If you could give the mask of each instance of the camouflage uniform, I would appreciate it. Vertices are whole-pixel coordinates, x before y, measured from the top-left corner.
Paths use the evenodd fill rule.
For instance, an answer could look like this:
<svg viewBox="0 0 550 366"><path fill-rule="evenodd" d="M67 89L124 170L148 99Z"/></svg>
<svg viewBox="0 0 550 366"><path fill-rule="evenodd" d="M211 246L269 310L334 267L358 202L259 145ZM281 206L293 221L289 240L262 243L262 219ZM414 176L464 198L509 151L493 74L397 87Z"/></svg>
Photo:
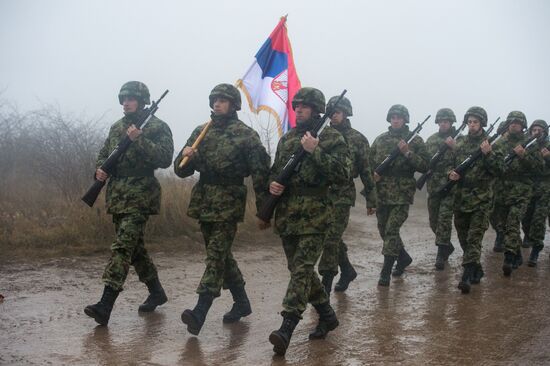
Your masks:
<svg viewBox="0 0 550 366"><path fill-rule="evenodd" d="M367 208L376 208L376 197L372 175L372 171L369 165L369 142L361 133L351 127L350 120L347 118L338 125L332 124L330 125L341 133L345 140L349 148L352 160L350 180L344 184L340 185L333 184L330 188L328 194L334 205L333 212L333 219L328 229L322 256L318 267L319 273L324 276L334 277L338 272L338 265L348 264L349 260L347 256L347 247L342 238L344 232L349 222L350 211L351 207L355 205L356 193L354 178L360 177L367 193ZM345 112L345 116L351 116L351 105L349 101L343 106L349 107ZM329 108L331 103L329 100Z"/></svg>
<svg viewBox="0 0 550 366"><path fill-rule="evenodd" d="M112 255L103 275L104 283L116 290L121 291L130 265L134 266L140 280L145 283L157 277L157 271L144 246L143 238L146 224L149 215L158 214L160 207L161 187L154 175L154 170L158 168L166 168L170 165L173 154L173 144L171 131L167 124L153 116L144 129L142 134L136 141L132 143L127 151L121 158L108 182L106 196L107 212L113 215L113 220L117 236L111 247ZM100 167L124 136L129 126L136 122L137 115L123 117L112 126L103 147L100 152L95 166Z"/></svg>
<svg viewBox="0 0 550 366"><path fill-rule="evenodd" d="M404 245L399 233L401 227L408 217L409 206L413 204L414 194L416 189L414 175L415 171L423 172L427 170L429 157L424 143L421 137L417 136L409 143L410 156L406 157L401 153L376 185L378 202L376 215L378 220L378 230L384 242L382 253L385 256L398 257ZM400 130L393 130L390 126L387 132L382 134L375 139L371 149L371 167L376 167L395 149L400 140L405 140L411 131L405 124ZM408 111L406 121L408 123ZM388 122L390 117L388 113Z"/></svg>
<svg viewBox="0 0 550 366"><path fill-rule="evenodd" d="M251 175L256 198L256 205L258 209L266 193L270 159L256 132L239 120L236 113L226 116L211 115L212 123L204 139L187 165L180 169L179 164L183 158L181 152L174 161L174 168L177 175L183 178L190 176L196 171L200 172L200 180L193 188L187 214L199 221L205 242L206 250L206 268L197 290L197 294L209 294L215 297L219 297L221 288L227 289L233 286L244 286L244 280L230 249L237 229L237 223L243 221L246 203L247 189L243 182L245 177ZM204 126L200 125L193 131L185 146L191 146L198 136Z"/></svg>

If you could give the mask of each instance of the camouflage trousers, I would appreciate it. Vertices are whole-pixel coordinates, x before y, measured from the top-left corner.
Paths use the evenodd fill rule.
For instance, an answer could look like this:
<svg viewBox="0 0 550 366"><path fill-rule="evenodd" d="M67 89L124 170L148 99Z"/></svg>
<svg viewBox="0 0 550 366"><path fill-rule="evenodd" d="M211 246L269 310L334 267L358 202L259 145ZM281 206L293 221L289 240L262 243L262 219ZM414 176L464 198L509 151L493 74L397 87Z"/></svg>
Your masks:
<svg viewBox="0 0 550 366"><path fill-rule="evenodd" d="M144 246L144 232L149 215L136 213L137 214L117 214L113 215L113 222L115 225L116 237L111 246L111 257L104 271L102 278L104 284L118 291L121 291L129 270L130 265L133 266L141 282L145 283L158 277L156 268L146 250Z"/></svg>
<svg viewBox="0 0 550 366"><path fill-rule="evenodd" d="M321 283L317 274L313 269L322 252L325 234L312 234L310 235L301 235L281 236L284 251L287 259L287 263L290 274L290 279L285 296L283 300L283 316L289 315L298 316L301 320L301 315L305 310L308 302L315 306L330 301Z"/></svg>
<svg viewBox="0 0 550 366"><path fill-rule="evenodd" d="M532 243L533 247L544 248L544 240L546 232L546 220L550 212L550 192L546 192L542 196L532 197L528 205L522 221L522 226L524 234L528 241Z"/></svg>
<svg viewBox="0 0 550 366"><path fill-rule="evenodd" d="M376 213L378 224L377 224L380 235L383 241L383 247L382 254L385 256L389 256L398 257L400 251L404 246L403 242L400 236L400 229L408 217L409 210L409 206L407 203L402 205L379 205L376 211Z"/></svg>
<svg viewBox="0 0 550 366"><path fill-rule="evenodd" d="M435 245L449 246L451 242L453 207L453 199L452 195L448 195L444 196L435 194L434 195L430 194L428 198L428 207L430 228L436 236L435 241Z"/></svg>
<svg viewBox="0 0 550 366"><path fill-rule="evenodd" d="M513 205L504 205L497 202L495 205L493 213L493 219L494 223L497 227L497 231L504 234L504 247L506 252L517 254L519 253L521 246L521 241L520 229L521 221L525 214L528 203L528 198L520 201Z"/></svg>
<svg viewBox="0 0 550 366"><path fill-rule="evenodd" d="M489 213L483 210L479 210L472 212L466 212L454 211L454 222L460 244L463 251L463 256L462 265L473 263L480 264L483 237L489 226Z"/></svg>
<svg viewBox="0 0 550 366"><path fill-rule="evenodd" d="M206 257L205 261L206 267L196 292L199 294L209 294L215 297L219 297L222 288L227 289L233 287L245 286L245 283L242 274L238 267L237 263L232 254L231 248L237 229L237 222L200 222L201 231L205 241L206 253Z"/></svg>
<svg viewBox="0 0 550 366"><path fill-rule="evenodd" d="M333 211L333 222L329 225L323 248L323 252L318 266L318 270L321 275L325 275L329 274L338 275L338 270L339 260L347 254L347 247L342 238L344 232L349 222L351 206L334 206Z"/></svg>

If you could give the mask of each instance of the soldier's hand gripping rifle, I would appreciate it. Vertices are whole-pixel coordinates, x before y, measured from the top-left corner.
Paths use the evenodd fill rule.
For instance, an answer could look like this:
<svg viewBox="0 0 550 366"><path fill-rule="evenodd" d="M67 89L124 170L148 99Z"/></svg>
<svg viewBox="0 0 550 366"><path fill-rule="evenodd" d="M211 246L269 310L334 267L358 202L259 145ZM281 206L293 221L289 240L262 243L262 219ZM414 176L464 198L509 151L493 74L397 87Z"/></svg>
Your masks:
<svg viewBox="0 0 550 366"><path fill-rule="evenodd" d="M521 144L522 148L527 150L528 149L537 142L539 137L537 136L531 136L528 140ZM505 166L509 166L518 155L517 154L513 149L512 151L508 153L504 159Z"/></svg>
<svg viewBox="0 0 550 366"><path fill-rule="evenodd" d="M275 179L276 182L286 187L294 173L298 171L299 165L301 162L308 154L301 145L293 155L291 156L278 175ZM270 193L269 195L258 212L256 216L264 222L270 222L274 211L281 197ZM310 132L313 137L319 136L334 113L338 105L348 90L344 90L333 105L331 107L318 121L313 127Z"/></svg>
<svg viewBox="0 0 550 366"><path fill-rule="evenodd" d="M437 194L447 195L450 191L458 182L461 179L463 179L464 175L474 164L477 161L481 158L483 154L480 147L475 152L471 154L460 164L453 170L461 176L459 180L448 180L446 184L437 191ZM492 145L497 142L505 131L505 129L499 130L487 140ZM491 133L500 118L500 117L487 129L487 136Z"/></svg>
<svg viewBox="0 0 550 366"><path fill-rule="evenodd" d="M397 145L392 151L377 167L374 172L380 176L382 176L401 153L399 148ZM413 139L417 136L422 129L424 124L432 115L428 115L423 122L419 123L415 129L409 133L406 139L407 144L411 143Z"/></svg>
<svg viewBox="0 0 550 366"><path fill-rule="evenodd" d="M127 135L123 138L122 138L116 147L99 168L109 175L111 175L118 162L119 158L125 153L132 143L132 141ZM150 107L143 110L139 120L135 125L139 129L143 129L154 115L154 114L158 109L158 105L169 91L167 89L157 101L153 101ZM106 182L95 179L94 183L92 185L82 198L82 199L88 206L92 207Z"/></svg>
<svg viewBox="0 0 550 366"><path fill-rule="evenodd" d="M429 163L429 169L426 173L422 174L420 178L417 181L416 186L418 190L422 189L426 182L433 174L433 170L436 166L441 160L446 152L450 148L444 141L440 146L438 150L432 157ZM462 132L467 125L467 121L465 119L462 124L452 137L454 139L456 139L458 135Z"/></svg>

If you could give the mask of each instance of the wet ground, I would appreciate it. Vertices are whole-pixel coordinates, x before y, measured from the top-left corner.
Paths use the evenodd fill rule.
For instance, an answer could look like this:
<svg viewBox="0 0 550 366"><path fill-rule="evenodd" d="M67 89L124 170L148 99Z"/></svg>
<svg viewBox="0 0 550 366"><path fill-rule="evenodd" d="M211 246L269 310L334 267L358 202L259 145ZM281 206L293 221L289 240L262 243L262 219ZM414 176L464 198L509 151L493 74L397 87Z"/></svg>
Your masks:
<svg viewBox="0 0 550 366"><path fill-rule="evenodd" d="M491 252L494 233L490 228L485 237L483 261L486 273L480 285L474 286L471 295L462 295L456 287L461 274L460 248L453 254L445 271L437 272L432 268L436 252L424 207L415 207L401 232L414 261L403 277L392 281L390 288L378 288L376 284L382 263L381 242L375 230L375 217L366 217L364 208L355 208L345 238L359 275L345 294L332 294L332 301L340 320L340 326L323 341L309 341L307 335L316 323L316 312L309 307L297 328L285 358L274 357L267 335L281 324L280 305L289 278L282 249L274 235L258 235L257 242L241 237L237 239L234 252L247 281L247 289L253 305L253 314L237 324L223 325L220 319L232 302L228 291L216 300L198 338L188 334L180 320L181 311L196 304L194 290L202 273L202 243L183 245L175 241L173 250L152 253L170 301L153 314L139 315L136 309L148 293L131 270L124 293L119 296L108 327L97 326L94 321L83 314L83 307L98 300L103 289L99 279L108 255L101 256L11 262L0 264L0 292L5 298L0 304L0 364L104 365L135 364L162 365L317 365L420 364L450 365L550 364L550 267L547 250L542 251L538 267L523 266L508 279L501 272L502 255Z"/></svg>

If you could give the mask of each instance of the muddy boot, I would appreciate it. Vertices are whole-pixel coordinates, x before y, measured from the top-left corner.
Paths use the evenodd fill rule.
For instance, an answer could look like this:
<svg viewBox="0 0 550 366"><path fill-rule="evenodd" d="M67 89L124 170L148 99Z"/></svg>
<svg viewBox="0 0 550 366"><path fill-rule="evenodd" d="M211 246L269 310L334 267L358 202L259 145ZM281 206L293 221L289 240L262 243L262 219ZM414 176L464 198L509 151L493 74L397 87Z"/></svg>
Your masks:
<svg viewBox="0 0 550 366"><path fill-rule="evenodd" d="M484 272L482 267L481 264L477 264L476 263L475 268L473 275L471 279L471 284L479 284L481 279L484 276Z"/></svg>
<svg viewBox="0 0 550 366"><path fill-rule="evenodd" d="M542 247L538 246L533 246L529 257L528 264L529 267L536 267L540 251L542 250Z"/></svg>
<svg viewBox="0 0 550 366"><path fill-rule="evenodd" d="M504 256L504 260L502 268L504 276L510 276L512 272L513 268L513 264L515 259L515 254L510 252L505 252Z"/></svg>
<svg viewBox="0 0 550 366"><path fill-rule="evenodd" d="M107 325L114 304L120 292L115 290L109 286L105 286L103 294L99 302L93 305L86 306L84 310L85 314L92 318L101 325Z"/></svg>
<svg viewBox="0 0 550 366"><path fill-rule="evenodd" d="M149 291L149 295L143 304L139 305L138 311L143 312L151 312L155 310L157 306L159 306L167 302L167 297L163 288L160 283L159 279L156 278L146 283L146 285Z"/></svg>
<svg viewBox="0 0 550 366"><path fill-rule="evenodd" d="M518 269L523 263L523 257L520 249L518 249L518 253L514 255L514 260L512 264L512 269Z"/></svg>
<svg viewBox="0 0 550 366"><path fill-rule="evenodd" d="M332 288L333 280L335 276L332 274L324 274L322 277L322 284L328 296L330 297L330 292L331 294Z"/></svg>
<svg viewBox="0 0 550 366"><path fill-rule="evenodd" d="M504 234L500 232L497 231L493 249L494 252L503 252L504 250Z"/></svg>
<svg viewBox="0 0 550 366"><path fill-rule="evenodd" d="M458 285L458 288L461 290L462 294L467 294L470 292L471 286L471 280L474 274L476 264L474 263L468 263L464 265L464 267L463 274L461 280Z"/></svg>
<svg viewBox="0 0 550 366"><path fill-rule="evenodd" d="M340 277L337 283L334 288L335 292L341 292L346 291L348 287L350 282L354 280L357 276L357 273L352 265L349 260L347 253L345 253L340 263L339 263L341 271Z"/></svg>
<svg viewBox="0 0 550 366"><path fill-rule="evenodd" d="M309 334L309 340L319 339L323 339L327 337L328 332L333 330L340 324L333 309L328 302L324 303L325 304L314 305L314 307L317 311L319 315L319 321L314 331Z"/></svg>
<svg viewBox="0 0 550 366"><path fill-rule="evenodd" d="M231 287L230 289L234 302L232 307L230 311L224 314L223 319L223 323L231 323L239 321L243 317L250 315L252 312L250 303L243 285L237 287Z"/></svg>
<svg viewBox="0 0 550 366"><path fill-rule="evenodd" d="M530 239L527 235L525 235L522 241L522 245L520 245L524 248L528 248L532 247L532 243Z"/></svg>
<svg viewBox="0 0 550 366"><path fill-rule="evenodd" d="M270 343L274 345L273 350L276 354L281 356L285 354L287 349L294 330L299 321L298 317L291 315L287 315L283 318L283 322L279 330L274 331L270 334L269 339Z"/></svg>
<svg viewBox="0 0 550 366"><path fill-rule="evenodd" d="M409 266L412 262L412 258L410 256L406 251L404 248L402 248L397 259L397 262L395 268L392 273L392 276L397 277L401 276L404 272L405 268Z"/></svg>
<svg viewBox="0 0 550 366"><path fill-rule="evenodd" d="M388 286L390 285L392 268L396 259L396 257L390 256L384 256L384 262L383 267L381 271L380 276L378 283L379 286Z"/></svg>
<svg viewBox="0 0 550 366"><path fill-rule="evenodd" d="M181 319L183 323L187 325L188 332L194 335L198 335L205 321L208 312L212 304L214 297L209 294L200 294L197 304L193 310L186 309L181 315Z"/></svg>
<svg viewBox="0 0 550 366"><path fill-rule="evenodd" d="M449 242L449 244L447 248L446 256L445 257L445 261L449 261L448 260L450 256L454 251L455 249L452 243Z"/></svg>
<svg viewBox="0 0 550 366"><path fill-rule="evenodd" d="M446 257L449 257L446 255L447 251L447 247L443 245L438 245L437 248L437 252L435 264L435 268L440 271L444 270Z"/></svg>

